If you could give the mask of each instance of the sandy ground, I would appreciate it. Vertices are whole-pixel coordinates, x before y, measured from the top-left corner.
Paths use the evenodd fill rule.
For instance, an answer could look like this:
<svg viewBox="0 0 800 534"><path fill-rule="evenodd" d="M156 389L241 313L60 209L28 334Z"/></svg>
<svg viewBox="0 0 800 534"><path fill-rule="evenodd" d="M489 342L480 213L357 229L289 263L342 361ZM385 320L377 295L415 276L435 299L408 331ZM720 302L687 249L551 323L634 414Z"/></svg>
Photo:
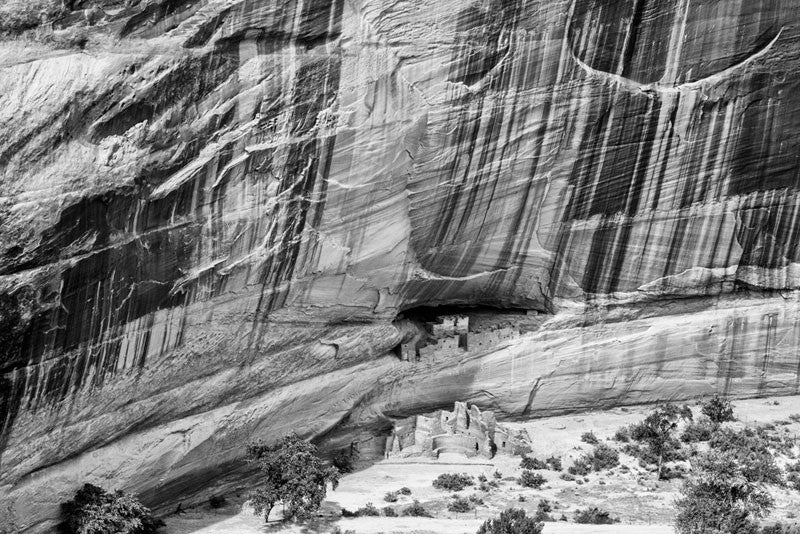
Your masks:
<svg viewBox="0 0 800 534"><path fill-rule="evenodd" d="M389 505L399 512L416 498L434 515L434 519L401 517L365 517L339 520L305 527L281 525L277 520L279 513L274 513L268 525L247 508L233 504L215 514L205 506L166 519L168 534L238 534L328 532L335 526L361 534L393 533L414 534L431 533L454 534L473 534L484 520L509 507L516 507L534 513L539 499L549 499L554 505L553 516L557 518L564 514L571 522L546 522L544 532L585 534L618 533L672 533L673 505L682 481L656 482L654 474L638 466L638 461L623 454L620 460L630 469L626 474L617 469L587 476L581 483L561 480L555 471L539 471L548 481L540 490L521 488L514 479L520 474L518 457L496 457L491 461L444 455L439 460L409 459L386 460L361 471L343 477L337 491L328 493L327 507L342 507L353 511L371 502L379 509ZM653 406L637 406L568 416L555 417L508 425L527 430L532 439L535 456L541 459L553 455L562 457L564 469L592 446L580 441L581 433L591 430L602 442L608 440L620 426L640 421ZM451 493L434 489L431 483L439 474L458 472L478 476L482 474L491 480L495 471L501 472L500 488L487 494L478 491L486 504L467 514L448 513L446 506ZM778 427L793 436L800 436L800 424L787 422L789 414L800 414L800 396L738 401L734 403L736 415L743 424L784 422ZM609 526L581 525L571 523L575 509L596 506L606 510L622 522ZM776 508L769 520L783 520L798 508L800 497L796 492L787 490L776 494ZM411 489L412 496L403 496L395 503L385 503L383 496L404 486ZM464 497L477 492L473 486L458 493ZM693 405L696 416L700 410Z"/></svg>

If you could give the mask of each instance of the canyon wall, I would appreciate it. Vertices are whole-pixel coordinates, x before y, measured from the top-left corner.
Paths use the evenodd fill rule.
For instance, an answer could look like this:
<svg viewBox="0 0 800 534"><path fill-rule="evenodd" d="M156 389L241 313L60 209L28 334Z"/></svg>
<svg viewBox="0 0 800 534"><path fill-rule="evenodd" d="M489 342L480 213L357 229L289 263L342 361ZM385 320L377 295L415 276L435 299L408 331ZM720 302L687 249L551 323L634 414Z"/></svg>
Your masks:
<svg viewBox="0 0 800 534"><path fill-rule="evenodd" d="M84 482L136 492L160 512L247 483L240 459L244 440L298 432L331 450L391 427L392 420L466 401L510 420L619 404L690 398L716 391L739 396L800 392L800 40L800 5L794 0L160 0L105 3L106 17L89 27L79 11L38 32L39 39L0 41L0 521L8 532L47 532L56 524L59 504ZM418 334L418 309L436 307L537 311L534 327L494 347L421 362L401 360L398 348ZM80 32L84 48L53 47L52 41Z"/></svg>

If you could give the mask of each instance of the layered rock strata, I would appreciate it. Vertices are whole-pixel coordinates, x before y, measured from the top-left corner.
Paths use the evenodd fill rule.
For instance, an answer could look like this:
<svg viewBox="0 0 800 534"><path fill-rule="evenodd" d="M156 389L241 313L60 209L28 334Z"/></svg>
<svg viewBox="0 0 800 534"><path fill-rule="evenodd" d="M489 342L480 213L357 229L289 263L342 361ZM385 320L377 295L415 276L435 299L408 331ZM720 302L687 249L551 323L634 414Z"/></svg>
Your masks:
<svg viewBox="0 0 800 534"><path fill-rule="evenodd" d="M160 511L247 480L238 459L245 439L297 432L331 449L390 428L393 420L467 401L507 418L530 417L591 407L692 397L714 391L738 395L796 393L800 385L799 281L800 29L797 6L790 0L539 0L275 1L259 0L104 2L107 17L87 28L78 11L42 33L87 32L85 50L0 42L0 515L11 532L43 532L53 527L60 503L83 482L136 491ZM480 348L422 361L402 361L402 346L418 334L413 311L420 306L490 307L541 311L532 327Z"/></svg>

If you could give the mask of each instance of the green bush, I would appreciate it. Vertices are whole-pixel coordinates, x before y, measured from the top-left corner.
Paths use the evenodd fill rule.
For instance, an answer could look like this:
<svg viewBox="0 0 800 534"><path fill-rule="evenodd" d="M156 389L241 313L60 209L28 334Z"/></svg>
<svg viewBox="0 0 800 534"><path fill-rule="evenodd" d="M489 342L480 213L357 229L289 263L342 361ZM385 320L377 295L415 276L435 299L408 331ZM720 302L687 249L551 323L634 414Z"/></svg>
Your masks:
<svg viewBox="0 0 800 534"><path fill-rule="evenodd" d="M345 449L338 452L334 457L332 461L333 466L341 473L352 473L354 470L354 465L357 454L354 449L348 448Z"/></svg>
<svg viewBox="0 0 800 534"><path fill-rule="evenodd" d="M590 444L595 445L599 443L599 441L595 434L591 431L587 432L586 432L581 435L581 441Z"/></svg>
<svg viewBox="0 0 800 534"><path fill-rule="evenodd" d="M420 517L432 517L432 515L415 499L412 504L403 510L402 514L403 516Z"/></svg>
<svg viewBox="0 0 800 534"><path fill-rule="evenodd" d="M533 520L538 521L552 521L553 519L550 515L551 510L552 512L552 507L549 501L545 499L541 499L537 505L537 510Z"/></svg>
<svg viewBox="0 0 800 534"><path fill-rule="evenodd" d="M526 516L523 510L513 508L503 511L498 518L487 519L478 530L476 534L541 534L544 524Z"/></svg>
<svg viewBox="0 0 800 534"><path fill-rule="evenodd" d="M601 471L605 469L610 469L619 465L619 455L617 451L605 444L602 443L597 445L587 459L591 464L594 471Z"/></svg>
<svg viewBox="0 0 800 534"><path fill-rule="evenodd" d="M546 464L549 466L551 470L556 471L562 471L562 462L560 457L551 456L545 460Z"/></svg>
<svg viewBox="0 0 800 534"><path fill-rule="evenodd" d="M433 482L433 486L438 489L448 491L460 491L469 486L474 485L474 478L465 474L459 474L449 473L447 474L442 474Z"/></svg>
<svg viewBox="0 0 800 534"><path fill-rule="evenodd" d="M758 432L751 429L736 430L730 429L722 429L714 433L708 444L713 451L726 451L734 456L737 461L742 464L742 475L749 480L764 482L778 485L782 484L782 472L775 462L774 456L770 450L771 443L769 438Z"/></svg>
<svg viewBox="0 0 800 534"><path fill-rule="evenodd" d="M628 443L630 440L630 432L628 427L624 426L617 429L613 437L614 440L621 443Z"/></svg>
<svg viewBox="0 0 800 534"><path fill-rule="evenodd" d="M619 521L614 519L613 519L607 511L595 507L584 510L577 509L575 513L575 523L584 524L612 524Z"/></svg>
<svg viewBox="0 0 800 534"><path fill-rule="evenodd" d="M468 499L460 497L456 497L451 501L449 502L447 507L448 511L456 513L465 513L471 511L473 508L471 503Z"/></svg>
<svg viewBox="0 0 800 534"><path fill-rule="evenodd" d="M473 495L469 496L469 500L472 504L477 505L483 505L484 501L480 496L476 494L471 494Z"/></svg>
<svg viewBox="0 0 800 534"><path fill-rule="evenodd" d="M73 500L61 504L61 511L63 519L62 530L65 534L106 534L110 533L121 534L152 534L165 524L159 519L154 518L150 510L139 502L137 498L121 491L110 493L99 487L90 484L86 484L77 491Z"/></svg>
<svg viewBox="0 0 800 534"><path fill-rule="evenodd" d="M498 480L502 479L502 473L497 470L495 470L494 474L493 472L493 477Z"/></svg>
<svg viewBox="0 0 800 534"><path fill-rule="evenodd" d="M685 482L681 490L682 498L676 502L678 512L675 522L675 529L680 534L694 534L698 532L711 532L729 534L757 534L759 530L756 520L768 514L775 502L766 486L770 484L779 485L783 484L781 473L768 446L768 442L751 430L735 431L727 428L714 433L710 443L711 449L692 461L693 477Z"/></svg>
<svg viewBox="0 0 800 534"><path fill-rule="evenodd" d="M568 467L568 473L572 475L579 476L584 476L590 473L592 469L592 463L586 456L582 456L575 461L572 466Z"/></svg>
<svg viewBox="0 0 800 534"><path fill-rule="evenodd" d="M398 493L396 492L386 492L385 496L384 497L384 501L388 502L393 503L398 501Z"/></svg>
<svg viewBox="0 0 800 534"><path fill-rule="evenodd" d="M710 419L702 419L698 421L688 424L681 435L680 440L685 443L703 442L710 440L717 427Z"/></svg>
<svg viewBox="0 0 800 534"><path fill-rule="evenodd" d="M523 470L518 480L519 484L524 487L528 487L532 488L537 489L541 488L547 480L540 474L529 470Z"/></svg>
<svg viewBox="0 0 800 534"><path fill-rule="evenodd" d="M396 517L397 515L396 511L392 507L388 506L383 508L383 515L386 517Z"/></svg>
<svg viewBox="0 0 800 534"><path fill-rule="evenodd" d="M403 495L411 495L412 493L411 489L407 487L402 487L401 489L400 487L399 493Z"/></svg>
<svg viewBox="0 0 800 534"><path fill-rule="evenodd" d="M365 505L365 506L360 508L356 510L355 515L358 517L371 517L380 516L380 511L370 502Z"/></svg>
<svg viewBox="0 0 800 534"><path fill-rule="evenodd" d="M734 420L734 414L731 402L727 399L718 395L714 395L714 396L701 404L701 412L705 415L713 422L720 423Z"/></svg>
<svg viewBox="0 0 800 534"><path fill-rule="evenodd" d="M548 467L547 463L540 460L534 457L527 457L523 457L520 463L520 467L523 469L532 470L536 470L547 469Z"/></svg>

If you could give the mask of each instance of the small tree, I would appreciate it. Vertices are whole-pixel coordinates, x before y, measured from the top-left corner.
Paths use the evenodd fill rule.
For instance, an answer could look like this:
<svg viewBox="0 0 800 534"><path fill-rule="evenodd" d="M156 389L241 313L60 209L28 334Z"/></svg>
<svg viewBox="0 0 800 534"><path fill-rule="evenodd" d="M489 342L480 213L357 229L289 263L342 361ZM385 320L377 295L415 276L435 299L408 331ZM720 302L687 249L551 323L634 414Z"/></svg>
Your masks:
<svg viewBox="0 0 800 534"><path fill-rule="evenodd" d="M641 423L631 426L631 438L647 444L651 451L657 458L657 478L660 480L664 456L673 444L672 434L678 426L679 419L688 417L683 410L673 405L665 405L651 412Z"/></svg>
<svg viewBox="0 0 800 534"><path fill-rule="evenodd" d="M726 398L715 395L712 398L702 403L701 411L705 415L714 423L720 423L734 420L733 408L731 402Z"/></svg>
<svg viewBox="0 0 800 534"><path fill-rule="evenodd" d="M766 488L767 484L783 485L780 472L766 443L753 433L747 431L737 432L728 430L715 434L711 444L712 449L698 458L693 464L695 475L685 483L681 491L683 496L676 504L679 511L675 524L678 534L702 534L709 532L724 534L749 534L758 532L758 526L755 520L767 514L773 506L773 500Z"/></svg>
<svg viewBox="0 0 800 534"><path fill-rule="evenodd" d="M61 505L62 516L64 520L61 531L67 534L106 534L110 533L121 534L152 534L165 524L159 519L154 518L150 510L139 502L137 498L132 495L118 491L111 493L91 484L86 484L76 492L74 499Z"/></svg>
<svg viewBox="0 0 800 534"><path fill-rule="evenodd" d="M526 516L523 510L513 508L503 511L498 518L487 519L478 530L476 534L541 534L544 524Z"/></svg>
<svg viewBox="0 0 800 534"><path fill-rule="evenodd" d="M263 474L261 485L249 495L256 515L262 515L267 520L272 509L276 503L283 502L285 506L284 520L293 519L304 520L318 510L326 494L326 486L329 481L335 489L338 484L339 473L336 468L326 466L318 456L315 446L295 435L291 435L270 446L265 445L262 441L252 442L247 446L247 461L258 466Z"/></svg>

